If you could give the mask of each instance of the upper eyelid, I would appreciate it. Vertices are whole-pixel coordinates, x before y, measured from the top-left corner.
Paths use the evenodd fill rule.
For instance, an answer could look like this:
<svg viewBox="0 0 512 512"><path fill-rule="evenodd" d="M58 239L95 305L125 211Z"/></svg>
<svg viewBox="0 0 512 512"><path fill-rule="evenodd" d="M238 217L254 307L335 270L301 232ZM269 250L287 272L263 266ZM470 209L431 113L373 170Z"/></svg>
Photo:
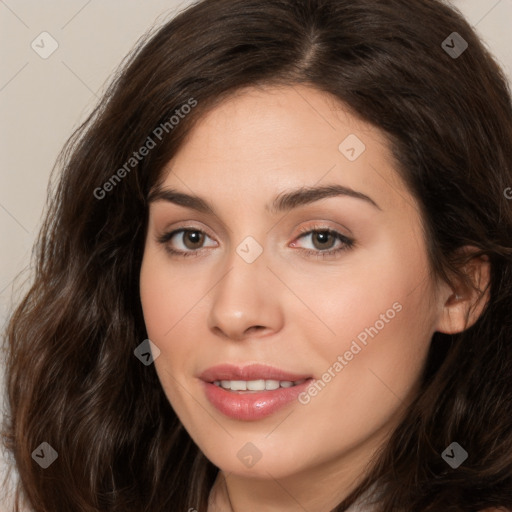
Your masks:
<svg viewBox="0 0 512 512"><path fill-rule="evenodd" d="M318 232L328 232L334 236L338 242L340 242L345 245L353 246L356 244L356 240L352 236L348 236L342 233L335 229L326 227L314 227L310 228L307 228L298 235L294 240L298 240L304 237L309 236L313 233Z"/></svg>
<svg viewBox="0 0 512 512"><path fill-rule="evenodd" d="M210 233L209 229L202 226L197 226L190 224L185 221L184 223L179 223L179 225L171 227L166 226L160 230L161 229L156 229L156 232L160 232L164 235L181 231L199 231L207 234L210 238L214 238ZM197 222L195 221L189 221L192 222Z"/></svg>
<svg viewBox="0 0 512 512"><path fill-rule="evenodd" d="M322 222L331 222L329 221L315 221L314 225L306 227L299 228L299 235L311 233L309 232L314 231L328 231L335 232L347 238L353 237L351 230L339 223L335 223L341 227L333 227ZM344 230L348 233L346 234L342 231ZM343 230L340 229L343 228Z"/></svg>
<svg viewBox="0 0 512 512"><path fill-rule="evenodd" d="M316 231L329 231L336 232L348 238L352 235L343 234L338 228L336 228L326 225L320 225L316 224L308 227L299 228L299 233L295 236L301 236L308 233ZM198 231L202 232L207 235L211 238L215 238L210 234L208 229L187 224L171 228L164 228L161 233L164 235L181 231ZM349 229L345 228L349 233L351 233ZM294 230L298 229L295 226Z"/></svg>

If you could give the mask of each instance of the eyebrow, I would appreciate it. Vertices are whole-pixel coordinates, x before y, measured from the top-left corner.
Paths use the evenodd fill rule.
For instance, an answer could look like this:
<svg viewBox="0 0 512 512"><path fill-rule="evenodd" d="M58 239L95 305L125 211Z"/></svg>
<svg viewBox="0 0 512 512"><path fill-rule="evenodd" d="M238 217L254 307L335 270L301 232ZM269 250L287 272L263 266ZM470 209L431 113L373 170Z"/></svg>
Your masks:
<svg viewBox="0 0 512 512"><path fill-rule="evenodd" d="M381 210L375 201L368 196L362 193L345 186L334 184L336 185L329 185L313 187L302 187L295 190L287 191L280 194L274 199L271 205L266 205L266 210L272 213L286 212L295 208L305 205L327 198L341 196L350 197L362 200L368 203L374 207Z"/></svg>
<svg viewBox="0 0 512 512"><path fill-rule="evenodd" d="M327 198L341 196L354 198L362 200L382 211L378 204L371 197L347 187L335 184L337 185L330 185L311 187L301 187L297 189L283 192L277 195L271 203L265 205L266 211L272 214L276 214L289 211L312 203ZM204 199L198 196L186 194L170 188L162 188L158 187L151 191L148 198L148 202L163 201L169 202L205 213L210 213L214 214L214 208Z"/></svg>

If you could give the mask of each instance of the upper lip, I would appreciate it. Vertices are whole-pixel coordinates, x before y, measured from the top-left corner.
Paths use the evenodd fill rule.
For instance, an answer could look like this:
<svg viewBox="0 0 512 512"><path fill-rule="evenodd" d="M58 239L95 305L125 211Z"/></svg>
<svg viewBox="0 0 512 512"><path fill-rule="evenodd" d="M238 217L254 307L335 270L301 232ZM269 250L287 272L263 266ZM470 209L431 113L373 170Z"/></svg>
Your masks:
<svg viewBox="0 0 512 512"><path fill-rule="evenodd" d="M312 376L305 374L299 374L293 373L277 368L266 365L256 363L243 366L238 366L231 364L223 364L211 367L207 369L200 374L200 379L206 382L211 382L223 380L242 380L246 381L263 379L266 380L291 381L297 381L310 378Z"/></svg>

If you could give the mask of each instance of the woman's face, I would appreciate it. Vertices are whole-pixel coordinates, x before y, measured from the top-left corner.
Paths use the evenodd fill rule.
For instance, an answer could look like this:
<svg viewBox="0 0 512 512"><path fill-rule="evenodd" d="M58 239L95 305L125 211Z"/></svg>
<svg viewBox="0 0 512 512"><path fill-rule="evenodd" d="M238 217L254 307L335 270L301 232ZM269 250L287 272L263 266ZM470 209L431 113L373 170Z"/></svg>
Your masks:
<svg viewBox="0 0 512 512"><path fill-rule="evenodd" d="M395 426L417 389L431 339L443 310L430 271L417 203L400 180L384 136L378 130L348 113L328 95L306 86L243 90L217 107L201 120L176 156L166 165L164 181L151 200L146 243L140 278L142 305L149 338L161 351L154 364L167 397L191 437L214 464L235 476L284 479L297 474L323 473L351 480Z"/></svg>

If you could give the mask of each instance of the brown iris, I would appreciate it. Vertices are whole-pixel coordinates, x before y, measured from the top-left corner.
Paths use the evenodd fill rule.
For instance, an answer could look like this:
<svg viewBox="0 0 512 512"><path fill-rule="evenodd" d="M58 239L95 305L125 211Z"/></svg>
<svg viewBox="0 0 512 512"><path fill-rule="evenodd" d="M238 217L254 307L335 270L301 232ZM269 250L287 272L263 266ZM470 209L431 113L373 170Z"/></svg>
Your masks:
<svg viewBox="0 0 512 512"><path fill-rule="evenodd" d="M313 233L312 234L313 244L316 248L320 250L331 249L334 245L331 243L329 246L330 237L332 240L330 241L335 242L335 237L328 231L318 231ZM316 243L318 240L318 246Z"/></svg>
<svg viewBox="0 0 512 512"><path fill-rule="evenodd" d="M204 238L205 234L199 231L188 230L183 232L183 242L185 246L189 249L194 250L200 248L204 242Z"/></svg>

